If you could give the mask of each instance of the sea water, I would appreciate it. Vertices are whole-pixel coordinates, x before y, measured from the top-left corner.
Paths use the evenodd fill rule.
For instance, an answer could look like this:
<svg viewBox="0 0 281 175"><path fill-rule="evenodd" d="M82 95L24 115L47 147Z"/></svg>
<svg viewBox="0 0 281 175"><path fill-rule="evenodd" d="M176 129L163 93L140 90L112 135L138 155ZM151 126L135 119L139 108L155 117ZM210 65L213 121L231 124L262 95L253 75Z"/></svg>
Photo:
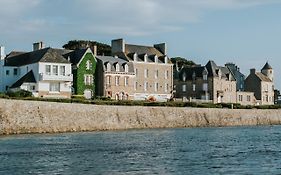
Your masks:
<svg viewBox="0 0 281 175"><path fill-rule="evenodd" d="M221 128L196 128L174 129L136 130L106 132L78 133L31 135L0 136L0 174L7 175L40 174L52 175L53 174L102 174L106 175L137 174L224 174L281 174L281 126L265 126L263 127L243 127Z"/></svg>

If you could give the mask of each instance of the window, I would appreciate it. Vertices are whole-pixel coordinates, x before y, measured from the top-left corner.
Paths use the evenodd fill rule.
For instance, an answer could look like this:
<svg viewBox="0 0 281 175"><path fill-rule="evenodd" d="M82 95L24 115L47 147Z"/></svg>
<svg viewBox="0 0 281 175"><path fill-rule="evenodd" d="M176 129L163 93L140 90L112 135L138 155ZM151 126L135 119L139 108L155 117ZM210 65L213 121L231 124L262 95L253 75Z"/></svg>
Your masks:
<svg viewBox="0 0 281 175"><path fill-rule="evenodd" d="M193 84L192 88L194 92L195 90L196 92L196 84Z"/></svg>
<svg viewBox="0 0 281 175"><path fill-rule="evenodd" d="M116 72L120 72L120 66L117 62L116 67Z"/></svg>
<svg viewBox="0 0 281 175"><path fill-rule="evenodd" d="M168 92L169 88L169 84L166 83L165 86L165 92Z"/></svg>
<svg viewBox="0 0 281 175"><path fill-rule="evenodd" d="M135 69L135 73L137 77L138 74L138 69Z"/></svg>
<svg viewBox="0 0 281 175"><path fill-rule="evenodd" d="M145 82L144 85L144 91L147 91L148 89L148 82Z"/></svg>
<svg viewBox="0 0 281 175"><path fill-rule="evenodd" d="M144 56L144 62L145 62L149 61L146 59L148 59L148 55L146 53Z"/></svg>
<svg viewBox="0 0 281 175"><path fill-rule="evenodd" d="M208 91L208 85L209 84L205 83L203 85L203 91Z"/></svg>
<svg viewBox="0 0 281 175"><path fill-rule="evenodd" d="M35 91L35 85L30 85L29 87L28 85L28 90L31 91Z"/></svg>
<svg viewBox="0 0 281 175"><path fill-rule="evenodd" d="M182 85L182 92L186 92L186 85Z"/></svg>
<svg viewBox="0 0 281 175"><path fill-rule="evenodd" d="M60 83L50 83L50 87L49 88L50 92L59 92L60 90Z"/></svg>
<svg viewBox="0 0 281 175"><path fill-rule="evenodd" d="M157 83L155 83L155 92L157 92L159 87L159 84Z"/></svg>
<svg viewBox="0 0 281 175"><path fill-rule="evenodd" d="M239 101L243 101L243 96L241 95L238 96Z"/></svg>
<svg viewBox="0 0 281 175"><path fill-rule="evenodd" d="M10 73L10 71L8 70L6 70L6 75L9 75Z"/></svg>
<svg viewBox="0 0 281 175"><path fill-rule="evenodd" d="M111 66L109 62L106 67L107 71L110 72L111 72Z"/></svg>
<svg viewBox="0 0 281 175"><path fill-rule="evenodd" d="M115 79L115 85L118 86L119 86L120 81L120 77L118 76L116 76Z"/></svg>
<svg viewBox="0 0 281 175"><path fill-rule="evenodd" d="M203 80L207 80L207 74L204 74L203 76Z"/></svg>
<svg viewBox="0 0 281 175"><path fill-rule="evenodd" d="M46 65L45 68L46 75L51 75L51 65Z"/></svg>
<svg viewBox="0 0 281 175"><path fill-rule="evenodd" d="M158 63L158 58L156 54L154 57L155 64L156 63Z"/></svg>
<svg viewBox="0 0 281 175"><path fill-rule="evenodd" d="M84 75L84 81L85 85L93 85L93 75Z"/></svg>
<svg viewBox="0 0 281 175"><path fill-rule="evenodd" d="M129 68L127 64L125 64L124 68L126 73L129 72Z"/></svg>
<svg viewBox="0 0 281 175"><path fill-rule="evenodd" d="M111 78L112 77L108 76L106 78L106 84L109 85L111 84Z"/></svg>
<svg viewBox="0 0 281 175"><path fill-rule="evenodd" d="M18 73L18 69L16 67L13 71L13 75L17 75Z"/></svg>
<svg viewBox="0 0 281 175"><path fill-rule="evenodd" d="M58 75L58 66L57 65L53 65L53 75Z"/></svg>
<svg viewBox="0 0 281 175"><path fill-rule="evenodd" d="M65 66L60 66L60 75L65 76Z"/></svg>
<svg viewBox="0 0 281 175"><path fill-rule="evenodd" d="M248 95L247 97L247 101L250 102L251 100L251 96Z"/></svg>
<svg viewBox="0 0 281 175"><path fill-rule="evenodd" d="M87 60L86 65L86 69L89 70L92 68L92 62L89 60Z"/></svg>
<svg viewBox="0 0 281 175"><path fill-rule="evenodd" d="M182 76L182 80L185 81L186 81L186 73L184 72Z"/></svg>
<svg viewBox="0 0 281 175"><path fill-rule="evenodd" d="M169 73L168 69L166 72L165 70L165 79L168 79Z"/></svg>
<svg viewBox="0 0 281 175"><path fill-rule="evenodd" d="M148 78L148 69L145 69L144 72L144 77L147 78Z"/></svg>
<svg viewBox="0 0 281 175"><path fill-rule="evenodd" d="M159 74L159 71L157 69L155 72L155 79L157 79Z"/></svg>
<svg viewBox="0 0 281 175"><path fill-rule="evenodd" d="M125 77L124 81L124 85L127 86L128 86L129 82L129 77Z"/></svg>
<svg viewBox="0 0 281 175"><path fill-rule="evenodd" d="M135 82L134 85L134 89L137 90L138 82Z"/></svg>

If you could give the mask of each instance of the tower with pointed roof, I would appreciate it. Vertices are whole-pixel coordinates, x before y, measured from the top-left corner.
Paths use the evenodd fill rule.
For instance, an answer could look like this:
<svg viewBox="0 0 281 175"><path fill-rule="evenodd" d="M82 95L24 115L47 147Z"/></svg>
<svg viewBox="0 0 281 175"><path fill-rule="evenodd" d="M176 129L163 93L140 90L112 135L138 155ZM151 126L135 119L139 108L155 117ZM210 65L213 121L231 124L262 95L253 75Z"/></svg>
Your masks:
<svg viewBox="0 0 281 175"><path fill-rule="evenodd" d="M274 77L274 73L273 69L269 64L267 61L266 63L262 69L261 68L261 73L268 77L273 83Z"/></svg>

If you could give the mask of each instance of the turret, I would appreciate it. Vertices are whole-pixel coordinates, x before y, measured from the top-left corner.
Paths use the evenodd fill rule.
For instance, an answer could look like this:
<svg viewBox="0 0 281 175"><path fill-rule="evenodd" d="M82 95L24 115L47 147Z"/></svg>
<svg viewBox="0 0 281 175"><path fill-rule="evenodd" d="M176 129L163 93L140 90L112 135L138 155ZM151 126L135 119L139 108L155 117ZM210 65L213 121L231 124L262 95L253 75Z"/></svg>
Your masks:
<svg viewBox="0 0 281 175"><path fill-rule="evenodd" d="M274 80L274 73L273 69L269 64L267 61L266 63L262 69L261 71L263 75L264 74L266 76L272 81Z"/></svg>

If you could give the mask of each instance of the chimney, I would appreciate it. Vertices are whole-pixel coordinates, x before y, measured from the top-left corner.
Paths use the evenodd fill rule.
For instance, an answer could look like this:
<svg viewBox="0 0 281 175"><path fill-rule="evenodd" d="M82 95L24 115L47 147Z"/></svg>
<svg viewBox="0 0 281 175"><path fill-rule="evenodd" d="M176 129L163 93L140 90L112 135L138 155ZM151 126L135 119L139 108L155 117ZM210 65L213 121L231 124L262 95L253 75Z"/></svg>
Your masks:
<svg viewBox="0 0 281 175"><path fill-rule="evenodd" d="M97 46L95 45L94 44L93 51L94 56L97 56Z"/></svg>
<svg viewBox="0 0 281 175"><path fill-rule="evenodd" d="M5 54L5 47L4 46L0 46L0 56L2 61L4 59L6 55Z"/></svg>
<svg viewBox="0 0 281 175"><path fill-rule="evenodd" d="M155 44L154 47L155 48L160 51L163 55L167 55L167 48L166 43L162 43L160 44Z"/></svg>
<svg viewBox="0 0 281 175"><path fill-rule="evenodd" d="M256 69L254 68L252 69L250 69L250 74L255 74L256 73Z"/></svg>
<svg viewBox="0 0 281 175"><path fill-rule="evenodd" d="M44 49L45 47L44 43L41 41L42 42L33 43L33 51Z"/></svg>
<svg viewBox="0 0 281 175"><path fill-rule="evenodd" d="M112 48L112 54L114 54L120 52L125 52L125 41L122 39L115 39L117 40L112 40L111 44Z"/></svg>

